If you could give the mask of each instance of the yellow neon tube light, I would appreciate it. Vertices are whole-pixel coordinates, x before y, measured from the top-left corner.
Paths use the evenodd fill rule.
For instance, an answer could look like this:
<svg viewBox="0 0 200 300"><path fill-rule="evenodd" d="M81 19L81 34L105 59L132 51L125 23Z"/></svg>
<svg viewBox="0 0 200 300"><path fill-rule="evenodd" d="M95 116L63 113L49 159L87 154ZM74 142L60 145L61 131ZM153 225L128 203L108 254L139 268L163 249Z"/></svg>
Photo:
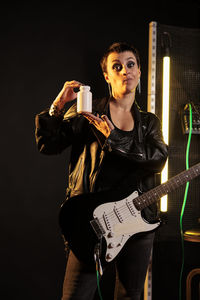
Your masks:
<svg viewBox="0 0 200 300"><path fill-rule="evenodd" d="M163 56L163 82L162 103L162 125L163 137L166 144L170 143L169 142L169 101L170 81L170 58L169 56L165 56L164 58ZM168 197L166 194L165 196L161 198L160 209L162 212L166 212L168 208ZM161 174L161 183L167 182L168 178L168 160L167 160L164 168Z"/></svg>

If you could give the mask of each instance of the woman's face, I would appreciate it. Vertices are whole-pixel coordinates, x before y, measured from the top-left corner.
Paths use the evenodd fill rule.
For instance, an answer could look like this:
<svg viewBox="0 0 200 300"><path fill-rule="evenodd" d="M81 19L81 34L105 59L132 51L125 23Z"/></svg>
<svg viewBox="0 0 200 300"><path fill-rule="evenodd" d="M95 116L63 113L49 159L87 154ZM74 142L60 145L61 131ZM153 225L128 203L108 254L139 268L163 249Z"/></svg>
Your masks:
<svg viewBox="0 0 200 300"><path fill-rule="evenodd" d="M107 58L107 71L104 75L106 81L110 84L111 84L113 96L122 96L131 93L133 93L138 84L141 73L140 68L138 67L136 58L134 54L130 51L127 51L119 53L115 52L109 54Z"/></svg>

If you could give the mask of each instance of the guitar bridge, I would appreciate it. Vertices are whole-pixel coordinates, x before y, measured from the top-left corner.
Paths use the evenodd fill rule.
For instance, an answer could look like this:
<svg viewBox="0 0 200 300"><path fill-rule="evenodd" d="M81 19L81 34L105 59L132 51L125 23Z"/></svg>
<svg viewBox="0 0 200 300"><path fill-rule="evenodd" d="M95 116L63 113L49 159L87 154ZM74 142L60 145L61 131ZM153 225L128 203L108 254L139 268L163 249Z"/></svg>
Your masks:
<svg viewBox="0 0 200 300"><path fill-rule="evenodd" d="M91 221L90 222L91 225L98 238L99 239L103 238L102 237L105 233L105 231L98 219L99 218L96 218Z"/></svg>

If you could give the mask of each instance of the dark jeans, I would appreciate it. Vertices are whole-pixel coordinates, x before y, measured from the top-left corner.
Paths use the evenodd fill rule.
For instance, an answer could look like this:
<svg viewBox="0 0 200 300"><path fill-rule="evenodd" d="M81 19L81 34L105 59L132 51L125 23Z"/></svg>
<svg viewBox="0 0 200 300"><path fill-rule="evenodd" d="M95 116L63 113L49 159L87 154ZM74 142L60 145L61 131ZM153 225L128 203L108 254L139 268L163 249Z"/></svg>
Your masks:
<svg viewBox="0 0 200 300"><path fill-rule="evenodd" d="M143 291L146 274L151 254L152 246L153 248L154 233L146 233L135 236L129 239L115 261L108 264L100 281L100 287L103 300L111 300L115 299L120 300L140 300ZM97 289L97 280L95 268L92 269L82 263L79 262L72 252L70 252L67 264L66 272L63 287L63 295L62 300L100 300Z"/></svg>

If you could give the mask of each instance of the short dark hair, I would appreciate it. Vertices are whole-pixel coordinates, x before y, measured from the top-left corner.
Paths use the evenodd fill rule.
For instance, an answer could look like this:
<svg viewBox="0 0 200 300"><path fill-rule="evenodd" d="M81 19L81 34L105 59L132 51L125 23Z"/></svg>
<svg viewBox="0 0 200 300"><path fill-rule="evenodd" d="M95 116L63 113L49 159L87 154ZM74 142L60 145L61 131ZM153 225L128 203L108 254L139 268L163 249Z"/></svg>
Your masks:
<svg viewBox="0 0 200 300"><path fill-rule="evenodd" d="M134 46L127 44L129 43L123 42L116 42L118 43L113 43L106 51L100 61L100 64L103 72L107 72L107 59L110 53L117 52L117 53L121 53L127 51L131 51L134 55L136 58L137 64L139 68L140 66L140 59L138 51Z"/></svg>

